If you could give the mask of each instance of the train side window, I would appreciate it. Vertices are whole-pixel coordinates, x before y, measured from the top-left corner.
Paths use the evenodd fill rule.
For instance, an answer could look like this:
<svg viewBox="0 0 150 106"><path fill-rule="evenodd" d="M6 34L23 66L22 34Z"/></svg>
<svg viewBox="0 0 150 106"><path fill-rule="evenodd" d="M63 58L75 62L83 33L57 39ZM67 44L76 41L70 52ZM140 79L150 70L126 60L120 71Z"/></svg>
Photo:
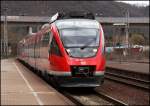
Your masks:
<svg viewBox="0 0 150 106"><path fill-rule="evenodd" d="M60 56L61 56L61 53L57 43L54 37L53 36L52 41L50 47L50 54L54 54Z"/></svg>
<svg viewBox="0 0 150 106"><path fill-rule="evenodd" d="M43 36L42 41L42 46L45 46L43 47L48 46L50 37L50 32L46 32Z"/></svg>

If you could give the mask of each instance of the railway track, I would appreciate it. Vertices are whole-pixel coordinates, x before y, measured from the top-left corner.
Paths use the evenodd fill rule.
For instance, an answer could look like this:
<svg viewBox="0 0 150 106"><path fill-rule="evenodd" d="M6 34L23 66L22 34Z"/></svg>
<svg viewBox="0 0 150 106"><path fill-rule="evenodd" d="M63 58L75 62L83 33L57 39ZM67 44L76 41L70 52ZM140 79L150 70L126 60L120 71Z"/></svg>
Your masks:
<svg viewBox="0 0 150 106"><path fill-rule="evenodd" d="M103 93L92 90L89 91L89 90L84 89L84 91L80 90L82 91L73 91L73 93L66 91L61 91L61 93L62 93L71 100L78 105L122 105L124 106L129 105L125 103L114 98Z"/></svg>
<svg viewBox="0 0 150 106"><path fill-rule="evenodd" d="M105 78L109 80L111 80L121 83L125 84L139 88L146 90L150 90L149 84L150 82L149 80L145 80L137 78L127 76L115 73L110 72L106 72L105 74Z"/></svg>
<svg viewBox="0 0 150 106"><path fill-rule="evenodd" d="M132 62L138 63L142 63L149 64L150 62L148 62L150 61L146 62L138 61L140 62L136 61L134 61Z"/></svg>

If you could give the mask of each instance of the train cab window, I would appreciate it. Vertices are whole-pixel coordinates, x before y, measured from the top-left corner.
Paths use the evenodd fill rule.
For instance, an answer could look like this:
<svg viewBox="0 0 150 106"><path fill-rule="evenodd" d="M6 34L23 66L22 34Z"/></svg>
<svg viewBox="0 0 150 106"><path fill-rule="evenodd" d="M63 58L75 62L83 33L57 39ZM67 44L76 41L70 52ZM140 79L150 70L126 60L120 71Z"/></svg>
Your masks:
<svg viewBox="0 0 150 106"><path fill-rule="evenodd" d="M61 56L61 53L57 43L54 37L53 36L52 41L50 47L50 54L54 54L60 56Z"/></svg>
<svg viewBox="0 0 150 106"><path fill-rule="evenodd" d="M45 46L43 47L48 46L49 42L50 34L50 32L46 32L43 36L42 41L42 46Z"/></svg>

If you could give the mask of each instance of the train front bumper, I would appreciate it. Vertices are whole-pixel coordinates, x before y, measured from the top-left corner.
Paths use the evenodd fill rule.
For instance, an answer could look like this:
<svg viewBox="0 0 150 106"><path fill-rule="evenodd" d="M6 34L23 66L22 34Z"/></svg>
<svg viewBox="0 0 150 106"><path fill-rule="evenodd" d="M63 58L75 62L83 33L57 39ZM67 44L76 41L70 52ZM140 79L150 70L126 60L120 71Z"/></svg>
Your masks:
<svg viewBox="0 0 150 106"><path fill-rule="evenodd" d="M58 84L60 87L96 87L101 85L104 81L104 75L102 75L100 76L86 77L71 77L63 76L55 77L55 81L56 79Z"/></svg>

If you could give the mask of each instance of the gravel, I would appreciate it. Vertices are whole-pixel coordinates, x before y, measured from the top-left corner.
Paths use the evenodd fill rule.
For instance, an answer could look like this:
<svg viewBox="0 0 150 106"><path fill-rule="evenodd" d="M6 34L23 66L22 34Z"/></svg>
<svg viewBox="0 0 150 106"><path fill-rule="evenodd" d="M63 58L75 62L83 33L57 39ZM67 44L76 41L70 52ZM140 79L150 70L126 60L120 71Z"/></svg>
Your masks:
<svg viewBox="0 0 150 106"><path fill-rule="evenodd" d="M130 105L149 105L149 92L141 90L142 89L135 88L122 84L111 81L105 79L104 83L101 87L97 87L95 90L99 92L102 92L114 98L124 102Z"/></svg>

